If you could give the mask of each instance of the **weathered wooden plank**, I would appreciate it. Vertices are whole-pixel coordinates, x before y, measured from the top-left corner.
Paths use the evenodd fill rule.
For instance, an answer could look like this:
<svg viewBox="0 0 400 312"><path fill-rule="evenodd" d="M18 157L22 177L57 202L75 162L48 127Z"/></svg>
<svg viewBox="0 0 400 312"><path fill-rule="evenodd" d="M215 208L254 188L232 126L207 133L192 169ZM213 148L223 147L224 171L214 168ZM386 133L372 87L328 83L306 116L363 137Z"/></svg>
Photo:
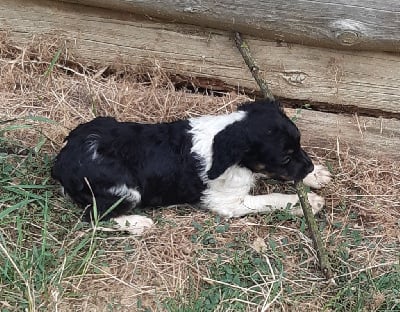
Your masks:
<svg viewBox="0 0 400 312"><path fill-rule="evenodd" d="M171 21L192 24L219 29L238 31L258 37L267 39L335 48L349 48L367 50L390 51L400 51L400 2L396 0L298 0L292 1L278 0L218 0L87 0L60 0L76 3L126 11L134 13L167 19Z"/></svg>
<svg viewBox="0 0 400 312"><path fill-rule="evenodd" d="M31 42L33 35L50 34L70 39L68 49L83 61L114 65L127 64L138 65L154 60L167 70L195 77L216 78L227 84L239 88L258 89L234 44L229 32L201 28L188 25L165 24L142 19L134 18L131 14L49 1L1 0L0 5L0 29L8 29L13 39L20 44ZM340 106L356 106L360 109L367 110L373 109L400 114L400 56L388 53L344 51L316 48L298 45L278 45L274 42L253 38L246 38L261 69L274 94L281 97L336 104Z"/></svg>
<svg viewBox="0 0 400 312"><path fill-rule="evenodd" d="M312 147L324 147L328 149L339 150L345 153L348 151L352 154L360 154L367 157L386 157L400 162L400 121L395 119L378 118L355 116L345 116L338 114L327 113L308 110L302 110L299 112L292 109L287 109L288 116L297 116L296 123L301 131L303 144Z"/></svg>

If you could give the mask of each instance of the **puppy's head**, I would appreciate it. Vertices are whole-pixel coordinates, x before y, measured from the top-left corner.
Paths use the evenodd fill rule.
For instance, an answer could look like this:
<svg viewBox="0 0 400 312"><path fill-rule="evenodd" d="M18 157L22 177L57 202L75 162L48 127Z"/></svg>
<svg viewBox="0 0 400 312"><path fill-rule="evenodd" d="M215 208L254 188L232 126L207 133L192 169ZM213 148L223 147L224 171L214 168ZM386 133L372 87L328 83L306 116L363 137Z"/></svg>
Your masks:
<svg viewBox="0 0 400 312"><path fill-rule="evenodd" d="M237 164L248 168L254 172L262 173L272 178L283 180L292 180L297 181L302 179L313 170L313 165L311 160L300 145L300 135L299 131L295 125L284 113L278 102L273 102L263 100L244 104L237 109L246 112L246 117L229 125L215 136L213 144L213 159L212 165L208 173L209 179L214 179L221 175L228 167Z"/></svg>

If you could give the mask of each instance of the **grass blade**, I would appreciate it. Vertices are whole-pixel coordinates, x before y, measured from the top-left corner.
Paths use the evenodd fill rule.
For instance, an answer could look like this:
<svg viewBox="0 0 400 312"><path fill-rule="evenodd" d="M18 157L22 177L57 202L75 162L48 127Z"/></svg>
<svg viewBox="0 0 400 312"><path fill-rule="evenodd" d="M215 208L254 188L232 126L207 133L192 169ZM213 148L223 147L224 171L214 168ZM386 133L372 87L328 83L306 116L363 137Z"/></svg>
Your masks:
<svg viewBox="0 0 400 312"><path fill-rule="evenodd" d="M0 212L0 220L4 218L10 214L14 211L26 206L28 204L34 201L33 199L26 199L16 204L11 206Z"/></svg>
<svg viewBox="0 0 400 312"><path fill-rule="evenodd" d="M61 54L62 50L62 48L60 48L56 53L52 59L49 65L49 66L44 74L45 77L48 77L51 73Z"/></svg>

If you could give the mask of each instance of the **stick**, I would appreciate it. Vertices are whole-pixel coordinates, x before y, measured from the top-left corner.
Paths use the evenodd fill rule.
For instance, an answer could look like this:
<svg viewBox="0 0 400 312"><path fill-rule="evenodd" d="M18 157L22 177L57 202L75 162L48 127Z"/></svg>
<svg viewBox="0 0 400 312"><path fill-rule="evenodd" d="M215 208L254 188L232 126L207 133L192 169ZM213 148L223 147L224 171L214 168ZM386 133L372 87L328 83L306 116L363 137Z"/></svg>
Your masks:
<svg viewBox="0 0 400 312"><path fill-rule="evenodd" d="M296 188L307 224L311 233L311 236L315 246L321 270L327 279L332 279L333 275L327 252L323 244L319 230L310 204L308 200L307 191L302 181L300 181L295 184ZM236 45L259 87L264 98L266 98L272 101L275 99L266 82L259 76L259 68L256 64L251 54L249 47L243 40L239 32L235 32L235 41Z"/></svg>
<svg viewBox="0 0 400 312"><path fill-rule="evenodd" d="M307 191L304 183L300 181L295 184L296 190L303 210L304 216L308 225L314 245L316 249L317 255L319 262L321 271L322 271L326 278L326 279L331 280L333 277L332 269L330 264L328 255L323 243L320 232L313 213L310 204L308 200Z"/></svg>
<svg viewBox="0 0 400 312"><path fill-rule="evenodd" d="M241 37L240 33L236 32L235 35L235 40L237 47L251 72L259 87L264 98L266 98L272 101L276 100L275 99L274 95L272 93L269 89L268 86L264 80L260 77L259 72L259 68L256 64L255 61L252 56L248 46L246 42L245 43Z"/></svg>

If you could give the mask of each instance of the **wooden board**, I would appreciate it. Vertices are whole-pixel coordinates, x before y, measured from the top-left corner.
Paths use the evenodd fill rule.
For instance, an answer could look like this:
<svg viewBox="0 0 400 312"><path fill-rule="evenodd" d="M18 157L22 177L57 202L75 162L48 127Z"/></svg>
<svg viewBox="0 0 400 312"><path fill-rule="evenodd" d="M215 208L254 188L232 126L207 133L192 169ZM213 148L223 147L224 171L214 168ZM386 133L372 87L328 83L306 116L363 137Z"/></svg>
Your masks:
<svg viewBox="0 0 400 312"><path fill-rule="evenodd" d="M231 33L212 29L202 29L194 26L159 23L135 17L128 13L120 13L51 1L2 0L0 4L0 29L9 31L11 38L20 45L32 41L33 36L45 35L60 36L67 39L68 51L85 62L115 65L135 65L155 63L170 71L194 77L212 78L235 88L258 89L231 37ZM300 45L289 45L253 38L246 38L267 82L275 95L286 98L335 104L339 107L356 107L360 111L380 111L400 117L400 56L381 52L368 52L346 51L308 47Z"/></svg>
<svg viewBox="0 0 400 312"><path fill-rule="evenodd" d="M8 30L13 40L19 45L39 41L41 35L50 35L47 40L55 35L67 38L68 52L76 56L78 60L87 64L92 62L117 66L128 64L137 65L152 62L174 72L180 72L197 77L211 77L236 87L257 88L232 40L226 32L187 26L159 23L132 17L130 14L113 13L109 11L46 1L28 2L21 0L3 0L0 4L0 29ZM399 62L399 57L382 53L369 53L343 52L296 46L277 46L275 43L252 38L249 42L275 93L286 97L301 98L312 98L318 101L326 101L340 105L359 105L362 109L375 108L400 113ZM303 135L303 142L309 146L336 149L338 141L342 151L348 148L354 152L375 157L383 156L400 161L400 120L363 117L355 117L304 110L298 114L298 123ZM290 115L297 114L292 109Z"/></svg>
<svg viewBox="0 0 400 312"><path fill-rule="evenodd" d="M400 51L400 2L396 0L296 0L292 1L280 0L200 0L66 0L60 0L100 7L119 10L166 19L171 21L192 24L219 29L243 32L260 38L335 48L342 48L383 51Z"/></svg>
<svg viewBox="0 0 400 312"><path fill-rule="evenodd" d="M380 157L386 157L400 162L400 120L392 119L352 116L345 116L338 114L326 113L307 110L301 110L299 113L294 110L288 109L288 116L297 116L296 123L301 131L302 135L302 141L305 146L326 148L340 151L344 153L357 154L373 158Z"/></svg>

